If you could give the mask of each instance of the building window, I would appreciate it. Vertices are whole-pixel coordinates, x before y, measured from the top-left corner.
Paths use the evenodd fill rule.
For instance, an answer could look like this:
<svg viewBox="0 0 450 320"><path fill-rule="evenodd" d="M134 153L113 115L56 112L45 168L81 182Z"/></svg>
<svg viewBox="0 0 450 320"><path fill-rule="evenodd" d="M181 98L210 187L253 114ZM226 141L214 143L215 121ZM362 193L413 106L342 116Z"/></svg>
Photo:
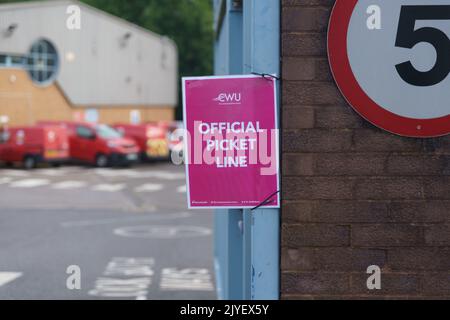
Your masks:
<svg viewBox="0 0 450 320"><path fill-rule="evenodd" d="M32 45L30 52L26 60L25 64L33 81L34 81L40 84L44 84L52 82L56 77L58 71L59 63L59 58L57 52L55 48L49 41L45 40L39 40Z"/></svg>
<svg viewBox="0 0 450 320"><path fill-rule="evenodd" d="M26 63L26 58L21 56L10 56L9 58L10 60L9 65L13 67L23 67Z"/></svg>
<svg viewBox="0 0 450 320"><path fill-rule="evenodd" d="M0 54L0 67L2 66L6 66L6 62L7 56L5 55Z"/></svg>

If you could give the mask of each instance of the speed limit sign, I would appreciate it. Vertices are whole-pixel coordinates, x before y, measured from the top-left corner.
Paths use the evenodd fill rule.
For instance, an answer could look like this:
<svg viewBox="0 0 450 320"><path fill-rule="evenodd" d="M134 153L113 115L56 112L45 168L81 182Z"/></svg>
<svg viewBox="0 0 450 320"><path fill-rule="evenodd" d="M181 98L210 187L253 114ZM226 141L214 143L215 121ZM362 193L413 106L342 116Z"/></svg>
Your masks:
<svg viewBox="0 0 450 320"><path fill-rule="evenodd" d="M413 137L432 137L450 134L450 0L336 0L332 13L328 33L328 52L331 69L336 82L343 95L352 107L364 118L380 128L399 135Z"/></svg>

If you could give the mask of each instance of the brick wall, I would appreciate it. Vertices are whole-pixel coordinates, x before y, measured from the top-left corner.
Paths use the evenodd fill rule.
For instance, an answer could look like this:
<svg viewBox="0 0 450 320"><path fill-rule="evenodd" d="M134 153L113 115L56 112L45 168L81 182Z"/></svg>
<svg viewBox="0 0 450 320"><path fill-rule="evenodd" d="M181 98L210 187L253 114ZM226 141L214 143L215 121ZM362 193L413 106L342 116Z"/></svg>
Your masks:
<svg viewBox="0 0 450 320"><path fill-rule="evenodd" d="M8 116L10 120L9 125L13 126L32 125L39 121L52 120L60 121L73 119L74 112L82 111L88 108L93 108L98 107L99 117L99 121L110 124L121 122L128 122L130 118L130 110L138 110L141 112L141 118L142 122L166 120L173 120L175 111L174 108L167 106L116 106L112 107L104 106L77 106L74 108L70 102L66 98L60 87L56 84L52 84L46 87L36 86L32 81L26 71L19 69L14 69L0 68L0 115L4 115Z"/></svg>
<svg viewBox="0 0 450 320"><path fill-rule="evenodd" d="M284 299L339 298L450 298L450 136L436 139L415 139L399 137L380 130L361 118L347 105L333 81L328 65L326 47L326 31L329 17L334 0L282 0L282 79L283 144L282 148L283 182L281 292ZM382 290L367 291L367 267L374 264L382 267Z"/></svg>

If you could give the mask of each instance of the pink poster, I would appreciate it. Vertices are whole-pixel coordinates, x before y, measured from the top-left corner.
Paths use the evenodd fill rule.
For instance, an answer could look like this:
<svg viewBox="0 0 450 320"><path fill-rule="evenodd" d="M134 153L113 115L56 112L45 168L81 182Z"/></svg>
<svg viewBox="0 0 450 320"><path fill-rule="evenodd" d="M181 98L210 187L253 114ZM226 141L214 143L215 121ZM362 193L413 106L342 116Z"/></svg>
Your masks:
<svg viewBox="0 0 450 320"><path fill-rule="evenodd" d="M185 128L185 159L187 180L188 208L250 208L261 207L280 208L279 191L279 153L276 82L274 78L250 75L244 76L208 77L183 78L183 100Z"/></svg>

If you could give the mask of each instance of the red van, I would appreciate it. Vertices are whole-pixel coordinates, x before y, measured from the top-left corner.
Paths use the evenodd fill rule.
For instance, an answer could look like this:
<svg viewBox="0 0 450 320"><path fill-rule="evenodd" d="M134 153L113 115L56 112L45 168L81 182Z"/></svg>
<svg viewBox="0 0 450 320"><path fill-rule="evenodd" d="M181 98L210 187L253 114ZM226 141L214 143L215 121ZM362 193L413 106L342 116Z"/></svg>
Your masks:
<svg viewBox="0 0 450 320"><path fill-rule="evenodd" d="M148 124L141 124L137 125L127 124L117 124L113 126L124 135L135 140L139 148L141 159L148 160L167 159L169 156L169 147L167 139L167 130L165 127L155 123Z"/></svg>
<svg viewBox="0 0 450 320"><path fill-rule="evenodd" d="M36 167L38 163L43 162L58 165L68 160L69 156L69 142L67 133L64 128L57 126L35 126L31 127L19 127L4 129L0 130L0 161L9 164L18 163L22 163L26 169L31 169Z"/></svg>
<svg viewBox="0 0 450 320"><path fill-rule="evenodd" d="M67 129L69 135L70 157L74 160L96 165L98 167L103 167L119 165L128 165L138 161L138 157L139 149L134 140L128 138L124 138L120 132L110 126L103 124L98 124L83 122L52 122L55 124L57 123Z"/></svg>

